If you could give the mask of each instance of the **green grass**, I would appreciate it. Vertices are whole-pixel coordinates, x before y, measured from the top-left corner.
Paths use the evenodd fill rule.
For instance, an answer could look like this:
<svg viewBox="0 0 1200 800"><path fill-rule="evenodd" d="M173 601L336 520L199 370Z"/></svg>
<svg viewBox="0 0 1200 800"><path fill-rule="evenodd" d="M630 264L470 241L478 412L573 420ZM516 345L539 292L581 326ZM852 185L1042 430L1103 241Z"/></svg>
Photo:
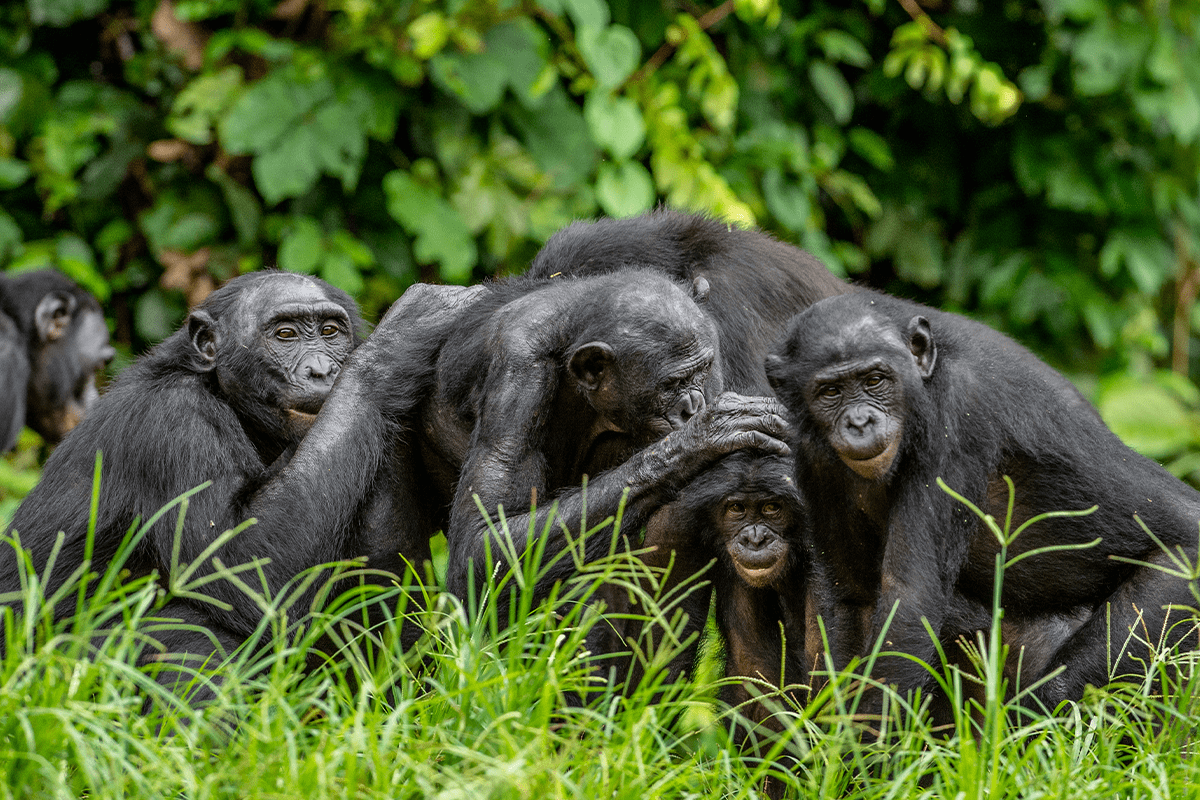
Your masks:
<svg viewBox="0 0 1200 800"><path fill-rule="evenodd" d="M490 598L472 611L448 595L426 592L420 613L402 588L349 590L315 618L276 601L265 612L260 644L218 666L217 700L199 710L189 709L136 665L164 592L152 582L112 580L110 588L83 602L76 621L55 623L32 575L26 617L6 619L7 645L0 672L0 797L58 798L536 798L759 797L768 771L795 797L899 798L1200 797L1200 760L1192 753L1200 719L1200 683L1193 654L1162 654L1151 670L1163 680L1153 693L1146 682L1091 690L1081 702L1065 704L1056 715L1014 723L998 672L999 654L980 638L979 677L943 667L936 671L951 688L967 680L982 680L989 701L962 713L951 729L933 730L915 701L890 695L884 720L856 716L853 675L838 676L807 708L797 709L767 686L764 701L776 704L785 731L765 746L766 760L738 752L728 735L737 715L715 701L721 683L711 643L695 681L665 687L652 663L644 681L623 697L598 679L600 659L585 648L585 634L605 619L591 595L600 582L618 582L636 594L662 625L670 616L668 599L654 597L653 582L623 552L585 566L547 602L535 603L526 589L540 572L542 555L534 548L518 571L479 588L485 599L516 586L512 617L500 619ZM355 608L381 602L394 613L367 634L357 630ZM305 672L304 658L321 636L338 643L323 664ZM399 645L399 625L409 618L427 632L407 653ZM69 588L52 601L74 608L80 594ZM211 670L198 670L195 680L208 681Z"/></svg>

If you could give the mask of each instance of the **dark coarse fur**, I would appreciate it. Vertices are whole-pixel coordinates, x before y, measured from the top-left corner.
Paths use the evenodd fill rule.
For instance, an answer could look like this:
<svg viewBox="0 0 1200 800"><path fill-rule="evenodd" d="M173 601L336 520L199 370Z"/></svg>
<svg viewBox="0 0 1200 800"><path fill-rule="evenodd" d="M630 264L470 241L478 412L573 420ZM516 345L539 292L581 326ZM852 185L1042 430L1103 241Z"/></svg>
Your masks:
<svg viewBox="0 0 1200 800"><path fill-rule="evenodd" d="M317 296L345 313L349 329L341 334L338 359L358 343L360 321L355 303L342 291L311 278L266 271L235 278L212 294L179 330L126 369L85 420L50 456L39 484L18 509L11 524L40 574L60 530L66 537L44 591L49 597L84 560L96 453L102 451L103 463L91 569L102 573L136 519L147 520L168 502L207 481L212 485L191 496L177 555L181 563L193 563L218 535L252 517L260 519L215 552L227 567L262 559L267 588L275 593L301 571L316 564L365 554L361 545L329 530L308 530L293 524L306 505L298 500L321 497L319 477L290 476L271 488L303 432L266 434L266 419L283 417L282 409L262 408L264 395L279 388L278 368L265 356L264 347L244 347L237 335L257 336L258 325L272 312L276 287L304 285L305 297ZM203 592L231 607L226 611L211 603L175 599L162 613L205 628L220 643L231 646L251 634L261 621L261 608L241 590L225 580L207 583ZM134 577L156 572L165 583L171 573L177 513L170 513L154 525L125 564ZM244 381L234 397L226 394L195 335L200 319L210 320L218 343L215 359L225 371L233 364ZM179 629L159 636L167 650L212 650L208 635ZM0 593L20 590L13 549L6 546L0 554ZM195 576L211 573L212 563L205 563ZM244 299L259 289L253 307ZM399 566L394 556L383 568ZM244 576L256 586L255 572Z"/></svg>
<svg viewBox="0 0 1200 800"><path fill-rule="evenodd" d="M1091 516L1040 521L1024 532L1009 551L1010 557L1033 548L1100 541L1097 546L1031 556L1005 572L1002 601L1008 629L1024 627L1017 640L1037 642L1042 675L1065 668L1034 693L1050 709L1063 699L1081 697L1085 685L1108 683L1109 641L1118 649L1131 629L1157 643L1164 630L1165 604L1193 602L1184 580L1115 558L1169 565L1160 547L1139 525L1140 520L1169 547L1196 559L1200 495L1153 462L1133 452L1105 427L1088 403L1068 381L1014 341L972 320L871 291L822 301L797 317L766 367L773 386L793 417L798 484L811 505L814 572L829 594L822 606L837 667L872 646L895 603L897 607L884 646L936 664L934 647L921 622L924 617L945 643L962 633L959 608L990 606L997 543L978 518L937 486L937 478L999 520L1004 521L1009 496L1002 476L1011 476L1016 486L1013 527L1042 512L1099 507ZM836 365L865 364L876 358L895 372L902 403L888 412L903 425L899 452L887 473L871 481L849 468L832 446L825 420L815 412L819 388L812 376ZM929 686L926 671L907 659L887 658L877 661L874 675L905 690ZM1116 674L1139 673L1146 650L1134 640L1124 658L1111 653ZM927 359L935 352L907 334L923 319L936 354L927 377L922 378L918 351ZM1182 638L1191 623L1167 629L1167 644Z"/></svg>
<svg viewBox="0 0 1200 800"><path fill-rule="evenodd" d="M489 574L487 555L505 561L476 502L494 517L501 505L518 555L526 550L528 531L547 532L547 560L561 553L579 532L585 512L591 526L622 510L633 529L713 460L741 447L780 448L785 427L775 408L747 398L721 395L713 326L684 289L655 272L620 270L609 274L578 278L521 276L471 289L415 285L392 307L366 344L355 353L288 470L318 470L330 480L319 515L324 527L391 531L414 562L428 557L428 537L444 528L449 550L446 581L451 592L466 600L473 583L478 594ZM560 558L536 589L541 592L574 571L572 558ZM610 536L589 538L585 559L609 552ZM582 476L589 476L585 505ZM546 525L555 503L555 525Z"/></svg>
<svg viewBox="0 0 1200 800"><path fill-rule="evenodd" d="M26 423L50 442L56 442L85 415L98 396L93 378L113 357L100 305L89 293L55 270L40 270L8 276L0 276L0 352L0 452L14 446L17 433Z"/></svg>
<svg viewBox="0 0 1200 800"><path fill-rule="evenodd" d="M771 691L764 684L775 687L806 683L811 655L806 652L807 627L806 608L807 582L801 529L808 523L804 504L795 487L793 458L739 451L713 464L681 491L677 499L656 512L647 523L645 546L656 546L656 553L676 552L676 568L694 574L713 561L711 571L703 575L716 595L716 621L726 646L726 675L754 680L760 694ZM741 578L728 546L740 531L727 529L726 505L735 500L743 504L772 501L787 509L786 527L774 531L787 547L785 560L768 585L754 586ZM753 701L745 683L727 685L722 699L734 706L752 723L763 723L771 713L766 705ZM689 613L702 619L707 613L710 592L695 592L690 598Z"/></svg>
<svg viewBox="0 0 1200 800"><path fill-rule="evenodd" d="M631 266L656 270L687 287L696 277L704 277L712 287L704 309L717 324L726 390L759 396L770 393L762 367L763 357L793 315L820 299L851 290L808 252L777 240L756 229L738 227L703 216L662 209L636 217L575 222L553 235L535 258L528 274L540 277L555 275L596 275Z"/></svg>
<svg viewBox="0 0 1200 800"><path fill-rule="evenodd" d="M5 314L0 311L0 452L13 448L24 423L26 395L29 373L29 364L26 345L15 323Z"/></svg>

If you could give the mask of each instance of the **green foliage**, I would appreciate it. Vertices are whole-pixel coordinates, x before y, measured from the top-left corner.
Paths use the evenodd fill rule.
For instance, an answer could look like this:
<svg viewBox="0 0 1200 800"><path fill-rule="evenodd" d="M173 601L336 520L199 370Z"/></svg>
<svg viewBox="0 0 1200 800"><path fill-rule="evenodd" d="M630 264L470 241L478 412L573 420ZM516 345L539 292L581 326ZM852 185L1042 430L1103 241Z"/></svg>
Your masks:
<svg viewBox="0 0 1200 800"><path fill-rule="evenodd" d="M918 14L916 4L823 0L787 9L773 0L742 0L705 8L618 0L487 0L294 3L191 0L116 5L101 0L33 0L0 8L0 269L58 266L107 300L115 335L136 351L167 334L216 281L269 264L319 275L355 293L373 318L413 280L471 281L521 269L551 233L577 217L636 214L663 203L765 228L814 252L837 273L986 319L1072 370L1141 376L1167 364L1190 380L1200 315L1191 314L1200 262L1200 8L1188 0L1139 5L1122 0L940 4Z"/></svg>

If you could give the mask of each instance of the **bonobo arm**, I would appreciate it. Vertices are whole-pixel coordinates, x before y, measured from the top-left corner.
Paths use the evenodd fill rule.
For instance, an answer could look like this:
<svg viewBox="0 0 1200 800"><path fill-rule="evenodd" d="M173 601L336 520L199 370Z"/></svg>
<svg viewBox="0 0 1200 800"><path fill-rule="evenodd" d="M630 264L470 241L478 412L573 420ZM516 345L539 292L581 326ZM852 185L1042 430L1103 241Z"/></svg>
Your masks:
<svg viewBox="0 0 1200 800"><path fill-rule="evenodd" d="M227 567L264 558L271 560L261 567L269 590L276 592L300 571L324 563L364 554L347 551L351 523L362 504L372 496L380 471L387 468L388 449L403 432L413 410L429 390L442 329L484 290L415 285L389 311L367 343L358 348L348 360L309 433L279 475L258 490L246 506L237 509L219 508L236 487L215 485L195 498L206 510L198 522L208 533L185 531L180 559L194 561L216 534L251 516L258 522L224 544L216 554ZM201 590L235 606L227 622L231 627L248 634L262 617L256 608L248 608L243 592L226 581L215 581ZM198 574L211 571L211 559L207 559ZM255 577L243 576L253 586L258 587Z"/></svg>
<svg viewBox="0 0 1200 800"><path fill-rule="evenodd" d="M524 553L530 528L532 491L541 498L533 528L542 532L550 513L549 493L559 487L547 486L547 466L539 445L553 396L556 365L546 362L501 370L502 379L488 381L484 407L477 424L475 442L465 462L454 499L447 536L449 551L447 586L458 597L466 597L469 573L474 573L477 587L485 577L488 527L476 504L475 495L491 515L502 505L517 555ZM642 450L616 468L589 478L586 493L576 486L553 495L557 510L546 552L551 557L563 551L568 543L563 524L577 537L586 515L589 526L616 514L627 492L626 516L640 518L667 502L705 467L728 453L748 447L783 455L790 453L785 441L789 431L777 401L725 393L677 430ZM608 552L609 536L593 536L585 544L585 557L590 560ZM574 565L561 560L545 579L546 585L569 575ZM492 558L502 563L503 551L492 541Z"/></svg>
<svg viewBox="0 0 1200 800"><path fill-rule="evenodd" d="M922 662L936 667L938 663L936 644L922 620L927 621L935 636L940 637L946 613L951 604L951 595L965 559L968 536L962 525L969 524L965 514L954 514L950 498L937 488L936 480L910 480L891 512L882 562L879 600L875 608L866 645L869 650L879 638L890 614L892 618L883 636L881 651L893 651L917 657ZM907 658L892 656L877 660L871 675L883 683L896 685L901 692L928 686L931 677L922 665ZM925 484L931 487L923 492L918 487Z"/></svg>

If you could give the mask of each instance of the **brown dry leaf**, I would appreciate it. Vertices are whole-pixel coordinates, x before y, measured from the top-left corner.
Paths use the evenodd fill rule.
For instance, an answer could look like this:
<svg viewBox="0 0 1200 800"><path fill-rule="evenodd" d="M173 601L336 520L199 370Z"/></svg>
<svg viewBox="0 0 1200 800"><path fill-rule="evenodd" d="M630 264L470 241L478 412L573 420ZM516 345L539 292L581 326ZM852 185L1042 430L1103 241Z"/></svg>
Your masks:
<svg viewBox="0 0 1200 800"><path fill-rule="evenodd" d="M190 293L196 274L202 272L207 265L211 251L207 246L189 254L174 250L164 250L158 254L157 258L165 269L160 279L160 286L164 289L175 289Z"/></svg>
<svg viewBox="0 0 1200 800"><path fill-rule="evenodd" d="M150 143L147 148L147 155L153 160L165 163L179 160L188 155L190 144L178 139L162 139Z"/></svg>
<svg viewBox="0 0 1200 800"><path fill-rule="evenodd" d="M194 71L201 70L204 62L204 50L208 37L201 27L193 23L181 21L175 14L174 5L170 0L162 0L156 8L151 19L151 28L155 36L166 45L167 49L180 54L186 67Z"/></svg>
<svg viewBox="0 0 1200 800"><path fill-rule="evenodd" d="M284 0L276 6L271 15L274 19L280 19L289 20L297 18L304 10L308 4L308 0Z"/></svg>

